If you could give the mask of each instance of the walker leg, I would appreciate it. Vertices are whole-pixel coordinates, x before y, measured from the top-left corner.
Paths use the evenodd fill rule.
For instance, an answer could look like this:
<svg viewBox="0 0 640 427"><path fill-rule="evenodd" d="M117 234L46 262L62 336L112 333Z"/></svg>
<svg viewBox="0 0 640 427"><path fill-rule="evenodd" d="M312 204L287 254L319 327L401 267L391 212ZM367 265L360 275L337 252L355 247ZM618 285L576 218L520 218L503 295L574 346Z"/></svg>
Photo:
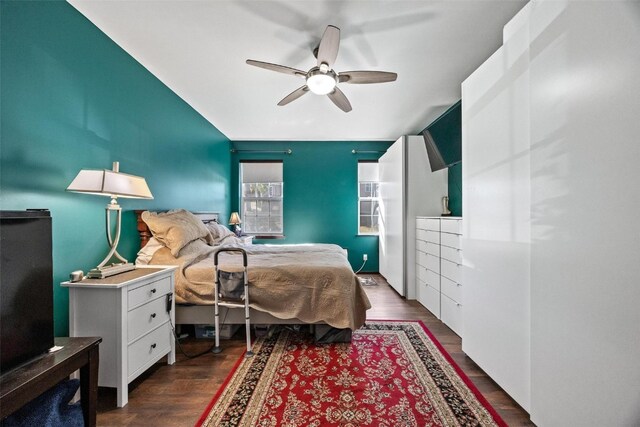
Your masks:
<svg viewBox="0 0 640 427"><path fill-rule="evenodd" d="M252 352L251 339L250 316L249 300L248 277L248 272L245 266L244 277L245 301L244 300L245 308L245 313L246 335L246 340L247 350L245 354L247 358L251 357L255 354Z"/></svg>
<svg viewBox="0 0 640 427"><path fill-rule="evenodd" d="M214 285L214 291L215 297L214 295L215 309L215 346L211 351L216 354L221 352L222 350L220 346L219 337L219 312L218 289L218 274L216 271L216 279Z"/></svg>

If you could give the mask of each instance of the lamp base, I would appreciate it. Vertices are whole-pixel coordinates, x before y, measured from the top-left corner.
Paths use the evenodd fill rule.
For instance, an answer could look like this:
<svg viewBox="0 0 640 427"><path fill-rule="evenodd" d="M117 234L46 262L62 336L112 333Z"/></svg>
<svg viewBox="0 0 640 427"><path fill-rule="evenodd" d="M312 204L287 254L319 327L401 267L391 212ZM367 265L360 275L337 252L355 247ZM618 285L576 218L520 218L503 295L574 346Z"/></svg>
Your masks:
<svg viewBox="0 0 640 427"><path fill-rule="evenodd" d="M131 263L120 263L93 269L88 272L87 277L97 279L103 279L114 275L133 270L135 269L135 265Z"/></svg>

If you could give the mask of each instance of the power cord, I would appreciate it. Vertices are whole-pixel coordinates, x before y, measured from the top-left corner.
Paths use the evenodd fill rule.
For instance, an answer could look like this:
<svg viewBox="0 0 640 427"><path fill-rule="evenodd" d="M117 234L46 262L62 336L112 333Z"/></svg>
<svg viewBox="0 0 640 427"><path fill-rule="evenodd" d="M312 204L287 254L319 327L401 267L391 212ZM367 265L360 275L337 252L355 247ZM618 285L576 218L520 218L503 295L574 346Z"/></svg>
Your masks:
<svg viewBox="0 0 640 427"><path fill-rule="evenodd" d="M364 268L364 267L367 261L368 260L364 260L362 266L354 273L357 274Z"/></svg>
<svg viewBox="0 0 640 427"><path fill-rule="evenodd" d="M180 338L178 337L173 323L170 317L169 319L173 335L176 341L177 346L182 354L189 359L197 358L203 355L211 352L215 347L215 340L213 345L208 349L199 353L192 355L188 354L183 348L180 342ZM221 326L224 326L228 312L228 309L224 318Z"/></svg>

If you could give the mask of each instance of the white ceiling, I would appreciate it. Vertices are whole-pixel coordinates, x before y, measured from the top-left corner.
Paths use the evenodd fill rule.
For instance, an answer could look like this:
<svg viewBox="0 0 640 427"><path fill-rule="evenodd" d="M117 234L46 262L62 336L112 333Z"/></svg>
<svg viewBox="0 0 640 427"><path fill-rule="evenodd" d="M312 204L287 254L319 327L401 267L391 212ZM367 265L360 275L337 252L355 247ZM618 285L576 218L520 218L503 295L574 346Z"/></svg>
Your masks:
<svg viewBox="0 0 640 427"><path fill-rule="evenodd" d="M501 45L503 26L527 1L441 1L363 0L282 1L204 0L108 1L68 0L73 6L228 137L232 140L394 140L400 135L418 133L461 97L460 83ZM312 52L328 23L341 28L341 45L334 68L338 71L363 70L393 71L399 74L396 82L371 85L339 85L354 107L350 113L341 112L327 97L310 93L284 107L276 106L278 101L304 83L303 79L245 65L245 59L252 59L280 64L306 71L316 64Z"/></svg>

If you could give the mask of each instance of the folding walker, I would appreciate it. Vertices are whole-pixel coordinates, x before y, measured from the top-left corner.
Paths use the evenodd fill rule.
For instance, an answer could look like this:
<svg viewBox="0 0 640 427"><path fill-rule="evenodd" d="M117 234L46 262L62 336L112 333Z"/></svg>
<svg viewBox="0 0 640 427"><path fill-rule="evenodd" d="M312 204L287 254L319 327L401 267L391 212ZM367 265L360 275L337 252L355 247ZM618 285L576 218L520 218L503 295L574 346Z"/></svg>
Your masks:
<svg viewBox="0 0 640 427"><path fill-rule="evenodd" d="M219 306L230 308L240 308L244 307L245 311L246 337L246 342L247 350L244 357L249 357L253 356L251 342L248 276L248 264L246 251L241 248L229 247L220 249L214 254L215 278L214 288L215 314L215 345L212 351L214 353L220 353L222 350L220 346L219 323ZM243 272L226 272L218 268L218 260L219 254L224 252L238 252L242 254L243 258Z"/></svg>

